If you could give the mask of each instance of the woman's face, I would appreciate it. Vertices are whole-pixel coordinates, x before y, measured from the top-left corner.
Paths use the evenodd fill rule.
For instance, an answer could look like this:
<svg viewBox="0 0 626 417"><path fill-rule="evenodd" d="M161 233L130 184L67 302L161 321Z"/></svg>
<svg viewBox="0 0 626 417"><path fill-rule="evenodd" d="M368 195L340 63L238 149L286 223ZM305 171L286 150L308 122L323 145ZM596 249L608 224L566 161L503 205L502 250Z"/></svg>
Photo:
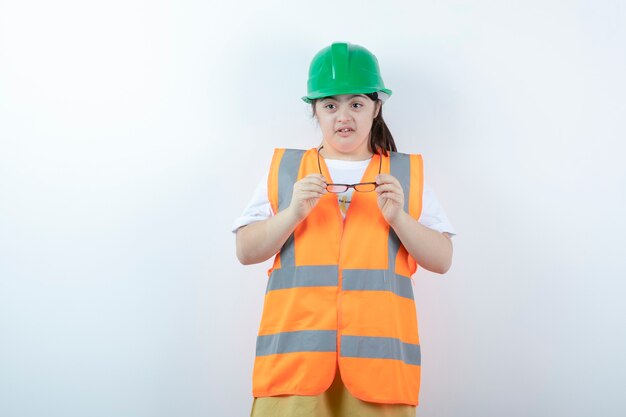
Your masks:
<svg viewBox="0 0 626 417"><path fill-rule="evenodd" d="M324 148L321 154L331 159L362 160L369 159L372 155L368 148L368 142L373 120L378 114L381 104L380 100L373 101L363 94L353 95L345 94L318 99L315 104L315 113L322 131Z"/></svg>

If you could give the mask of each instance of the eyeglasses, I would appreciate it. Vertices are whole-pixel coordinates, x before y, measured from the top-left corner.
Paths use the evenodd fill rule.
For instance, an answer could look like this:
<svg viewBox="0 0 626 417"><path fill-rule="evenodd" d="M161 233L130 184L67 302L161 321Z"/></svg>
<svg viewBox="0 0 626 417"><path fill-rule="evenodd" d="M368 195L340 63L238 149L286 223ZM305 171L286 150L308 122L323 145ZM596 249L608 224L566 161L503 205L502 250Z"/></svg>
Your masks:
<svg viewBox="0 0 626 417"><path fill-rule="evenodd" d="M326 190L332 193L341 193L346 191L350 188L354 188L355 191L360 192L371 192L375 190L378 185L376 182L364 182L366 183L348 184L327 184ZM318 150L317 155L319 172L322 175L321 167L319 157L320 159L319 151L323 148L323 144ZM378 174L380 174L382 165L382 157L380 157L379 166L379 170Z"/></svg>

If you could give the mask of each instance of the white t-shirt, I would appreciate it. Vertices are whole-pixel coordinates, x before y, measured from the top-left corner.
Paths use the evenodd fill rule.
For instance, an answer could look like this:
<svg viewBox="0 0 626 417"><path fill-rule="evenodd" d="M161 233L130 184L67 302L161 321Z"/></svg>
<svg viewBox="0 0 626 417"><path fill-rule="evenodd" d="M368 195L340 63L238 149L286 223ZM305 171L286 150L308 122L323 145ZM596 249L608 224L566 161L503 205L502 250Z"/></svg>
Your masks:
<svg viewBox="0 0 626 417"><path fill-rule="evenodd" d="M264 220L274 215L267 195L268 170L265 176L258 184L252 198L240 217L236 219L232 227L232 232L234 233L241 227L257 221ZM424 182L422 202L422 210L419 220L420 224L440 232L446 232L453 236L457 233L448 219L433 190ZM360 161L325 159L332 178L333 183L352 184L359 183L371 159ZM347 192L338 194L337 195L341 212L344 217L351 200L354 191L351 187Z"/></svg>

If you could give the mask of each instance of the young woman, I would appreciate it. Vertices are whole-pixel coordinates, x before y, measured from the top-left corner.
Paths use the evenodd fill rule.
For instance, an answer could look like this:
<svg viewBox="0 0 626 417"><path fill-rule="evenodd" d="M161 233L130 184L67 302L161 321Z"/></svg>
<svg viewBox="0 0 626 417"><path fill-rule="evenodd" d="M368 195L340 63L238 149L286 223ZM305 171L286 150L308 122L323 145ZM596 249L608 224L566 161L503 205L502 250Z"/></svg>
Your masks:
<svg viewBox="0 0 626 417"><path fill-rule="evenodd" d="M424 184L422 155L399 153L389 130L382 117L382 105L392 92L384 86L376 57L362 46L345 43L333 43L316 54L310 65L307 96L302 99L311 105L322 134L320 146L306 150L276 148L266 178L258 186L252 201L233 227L236 237L238 258L243 265L259 263L275 255L269 276L257 342L253 379L253 416L415 416L419 393L421 360L416 311L411 278L418 266L443 274L449 269L453 253L451 239L455 232L431 189Z"/></svg>

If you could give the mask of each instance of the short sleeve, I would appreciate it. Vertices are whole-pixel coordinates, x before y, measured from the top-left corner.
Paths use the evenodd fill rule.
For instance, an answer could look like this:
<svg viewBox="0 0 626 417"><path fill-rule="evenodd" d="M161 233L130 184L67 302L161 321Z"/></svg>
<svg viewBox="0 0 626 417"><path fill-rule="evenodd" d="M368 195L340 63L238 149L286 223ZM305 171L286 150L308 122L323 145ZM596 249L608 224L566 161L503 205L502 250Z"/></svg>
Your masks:
<svg viewBox="0 0 626 417"><path fill-rule="evenodd" d="M453 236L457 234L455 229L449 220L440 203L433 189L428 186L428 184L424 183L422 205L422 211L419 219L419 223L441 233L446 232Z"/></svg>
<svg viewBox="0 0 626 417"><path fill-rule="evenodd" d="M236 233L238 229L251 223L264 220L271 217L273 215L270 203L267 194L267 184L269 172L266 172L266 174L259 183L256 188L251 199L246 207L243 211L242 215L235 220L231 228L233 233Z"/></svg>

